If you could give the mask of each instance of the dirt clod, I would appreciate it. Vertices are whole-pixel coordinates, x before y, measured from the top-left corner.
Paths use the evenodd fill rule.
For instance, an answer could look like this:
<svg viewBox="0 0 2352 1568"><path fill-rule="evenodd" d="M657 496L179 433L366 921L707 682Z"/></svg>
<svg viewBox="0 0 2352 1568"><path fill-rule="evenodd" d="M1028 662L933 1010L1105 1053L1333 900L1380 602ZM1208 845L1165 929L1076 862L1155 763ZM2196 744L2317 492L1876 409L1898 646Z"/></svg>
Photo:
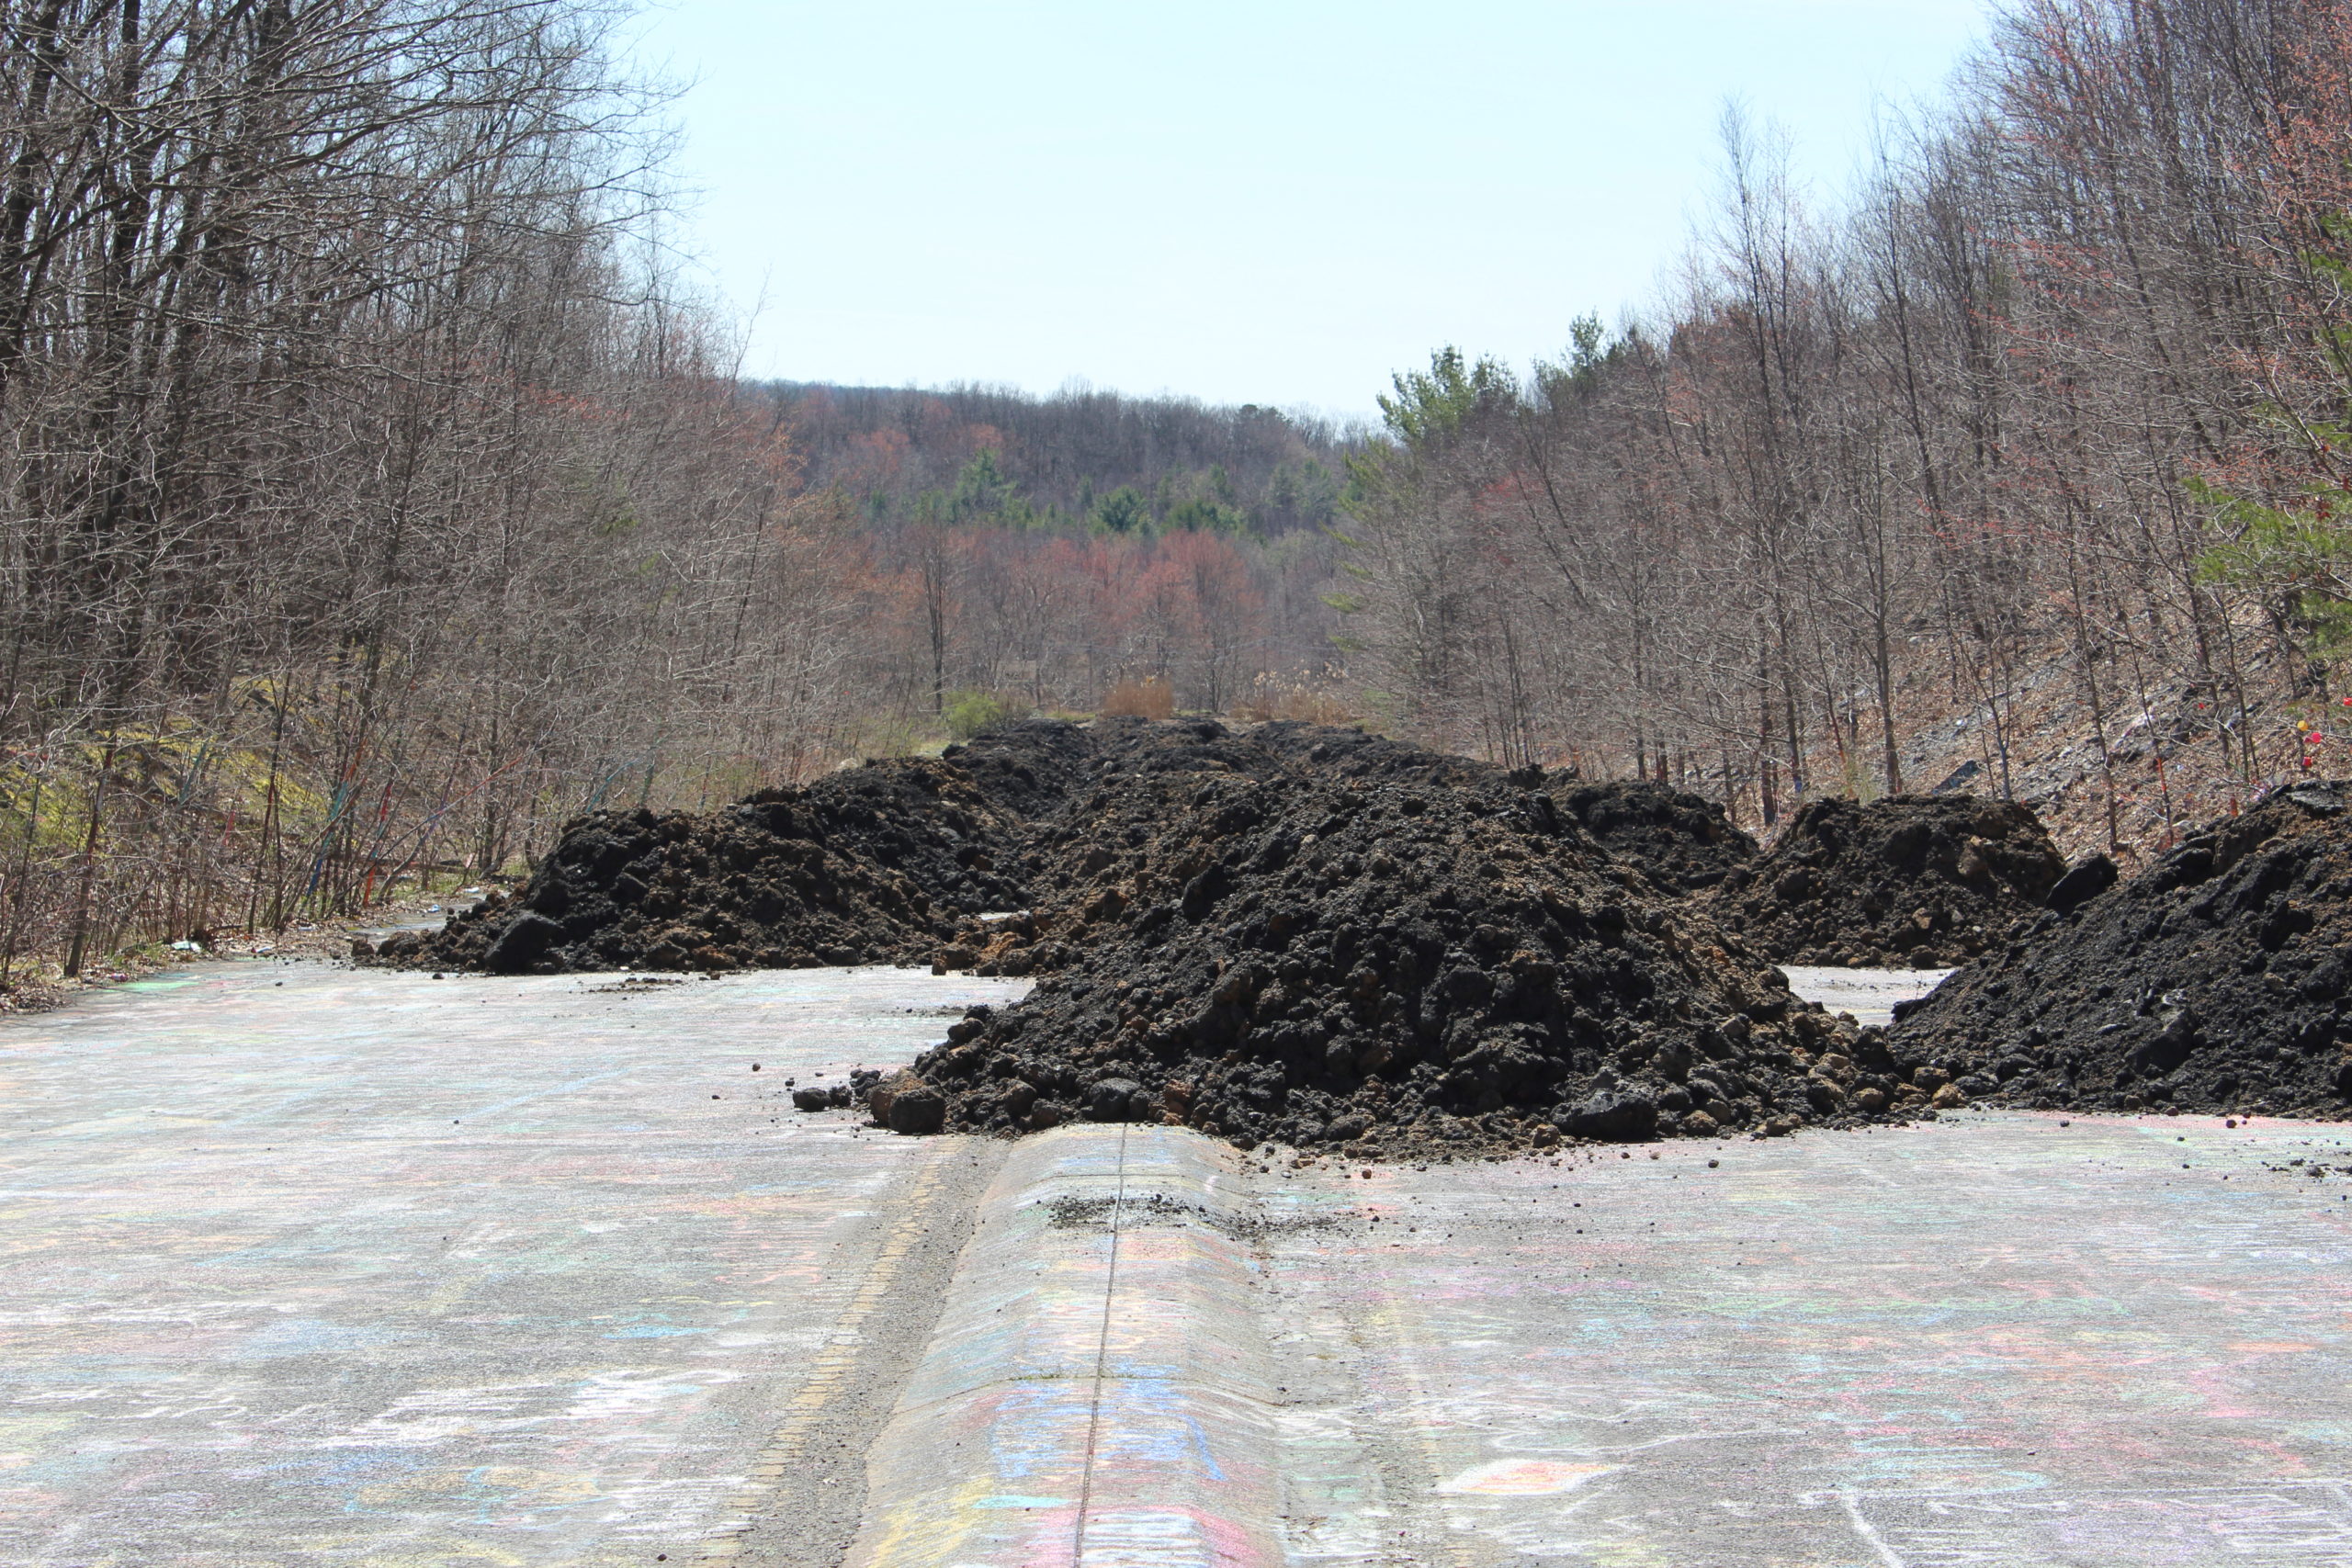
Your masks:
<svg viewBox="0 0 2352 1568"><path fill-rule="evenodd" d="M1755 840L1732 823L1721 804L1657 783L1619 783L1555 785L1552 791L1561 807L1615 857L1640 867L1663 891L1691 892L1714 886L1753 861L1758 852Z"/></svg>

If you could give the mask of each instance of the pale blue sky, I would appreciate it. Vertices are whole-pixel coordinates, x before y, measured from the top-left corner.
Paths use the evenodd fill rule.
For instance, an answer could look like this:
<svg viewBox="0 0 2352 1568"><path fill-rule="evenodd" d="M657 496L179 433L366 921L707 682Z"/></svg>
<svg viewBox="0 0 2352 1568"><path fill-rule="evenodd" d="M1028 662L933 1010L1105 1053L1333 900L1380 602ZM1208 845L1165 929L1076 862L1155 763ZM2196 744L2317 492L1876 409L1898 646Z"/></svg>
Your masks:
<svg viewBox="0 0 2352 1568"><path fill-rule="evenodd" d="M1934 95L1988 16L1984 0L1665 0L1651 4L1269 0L1160 5L669 0L641 26L646 58L696 84L681 103L686 181L699 192L684 237L717 288L752 322L746 369L752 375L891 385L989 380L1046 392L1074 378L1121 390L1366 412L1390 375L1447 342L1519 360L1560 352L1573 317L1652 298L1708 197L1721 105L1733 96L1795 137L1801 165L1828 195L1864 155L1874 104Z"/></svg>

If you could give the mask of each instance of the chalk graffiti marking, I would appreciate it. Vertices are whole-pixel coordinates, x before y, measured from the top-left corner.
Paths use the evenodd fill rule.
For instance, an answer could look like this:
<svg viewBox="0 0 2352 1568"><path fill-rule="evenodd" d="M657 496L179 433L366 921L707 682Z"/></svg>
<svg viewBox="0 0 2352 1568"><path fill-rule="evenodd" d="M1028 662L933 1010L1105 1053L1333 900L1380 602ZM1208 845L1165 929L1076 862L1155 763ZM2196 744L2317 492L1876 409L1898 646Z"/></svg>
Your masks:
<svg viewBox="0 0 2352 1568"><path fill-rule="evenodd" d="M2069 1568L2096 1562L2101 1568L2243 1562L2267 1568L2352 1568L2352 1493L2340 1479L2300 1479L2225 1486L2086 1491L2034 1491L1975 1496L1894 1494L1849 1495L1843 1501L1857 1531L1889 1568Z"/></svg>

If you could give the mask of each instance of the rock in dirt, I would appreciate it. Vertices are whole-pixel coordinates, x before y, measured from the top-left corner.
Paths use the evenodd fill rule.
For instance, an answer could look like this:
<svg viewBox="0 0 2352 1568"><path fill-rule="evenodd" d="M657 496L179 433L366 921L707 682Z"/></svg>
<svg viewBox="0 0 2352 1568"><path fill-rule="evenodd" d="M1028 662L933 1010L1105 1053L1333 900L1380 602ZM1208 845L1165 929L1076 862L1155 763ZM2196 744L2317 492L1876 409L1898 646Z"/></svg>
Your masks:
<svg viewBox="0 0 2352 1568"><path fill-rule="evenodd" d="M2099 852L2067 871L2051 890L2045 901L2050 909L2061 914L2070 913L2119 881L2119 869L2109 856Z"/></svg>
<svg viewBox="0 0 2352 1568"><path fill-rule="evenodd" d="M910 1071L901 1070L880 1078L865 1091L865 1100L875 1125L903 1134L920 1135L936 1134L942 1130L946 1102L937 1089Z"/></svg>
<svg viewBox="0 0 2352 1568"><path fill-rule="evenodd" d="M903 1134L919 1135L935 1134L943 1130L946 1108L945 1099L934 1087L917 1082L895 1096L887 1123L890 1130Z"/></svg>
<svg viewBox="0 0 2352 1568"><path fill-rule="evenodd" d="M2138 876L2046 916L1904 1011L1890 1042L1901 1060L1933 1064L1974 1101L2115 1111L2254 1111L2344 1116L2352 1106L2352 814L2344 810L2352 784L2317 784L2280 791L2192 836Z"/></svg>
<svg viewBox="0 0 2352 1568"><path fill-rule="evenodd" d="M1647 876L1613 857L1542 788L1543 779L1398 747L1284 733L1265 743L1204 725L1104 759L1093 784L1033 840L1038 903L1022 920L966 931L952 957L983 956L983 969L1044 976L1023 1002L974 1009L913 1069L946 1095L949 1130L1012 1133L1082 1119L1147 1118L1190 1125L1241 1143L1351 1144L1368 1155L1541 1146L1562 1136L1617 1140L1855 1118L1857 1088L1896 1097L1876 1032L1859 1032L1792 998L1781 976L1700 912L1657 895Z"/></svg>
<svg viewBox="0 0 2352 1568"><path fill-rule="evenodd" d="M2052 840L2030 807L1969 795L1902 795L1867 803L1822 798L1804 805L1770 852L1730 874L1712 897L1717 917L1752 942L1773 962L1828 965L1922 967L1955 966L2001 943L2018 920L2037 916L2067 869Z"/></svg>

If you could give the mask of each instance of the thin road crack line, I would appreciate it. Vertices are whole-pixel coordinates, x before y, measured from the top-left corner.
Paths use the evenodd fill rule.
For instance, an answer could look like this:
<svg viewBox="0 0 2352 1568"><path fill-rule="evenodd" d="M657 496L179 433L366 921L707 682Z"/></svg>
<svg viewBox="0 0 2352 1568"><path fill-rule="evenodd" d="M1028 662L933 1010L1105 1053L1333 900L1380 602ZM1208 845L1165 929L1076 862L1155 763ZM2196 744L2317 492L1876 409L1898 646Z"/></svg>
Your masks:
<svg viewBox="0 0 2352 1568"><path fill-rule="evenodd" d="M1072 1568L1081 1568L1096 1461L1096 1448L1108 1362L1108 1343L1112 1325L1122 1233L1121 1224L1125 1187L1125 1157L1128 1127L1121 1123L1116 1156L1116 1184L1111 1221L1111 1242L1101 1329L1099 1337L1080 1486L1073 1540Z"/></svg>

